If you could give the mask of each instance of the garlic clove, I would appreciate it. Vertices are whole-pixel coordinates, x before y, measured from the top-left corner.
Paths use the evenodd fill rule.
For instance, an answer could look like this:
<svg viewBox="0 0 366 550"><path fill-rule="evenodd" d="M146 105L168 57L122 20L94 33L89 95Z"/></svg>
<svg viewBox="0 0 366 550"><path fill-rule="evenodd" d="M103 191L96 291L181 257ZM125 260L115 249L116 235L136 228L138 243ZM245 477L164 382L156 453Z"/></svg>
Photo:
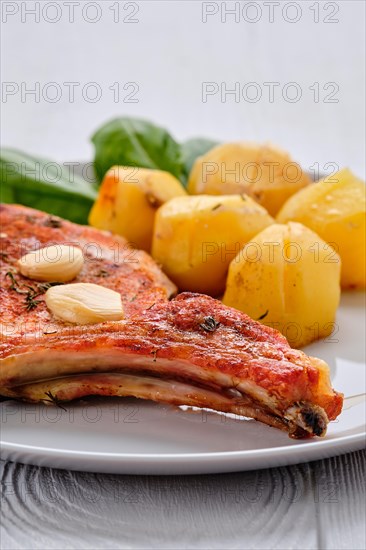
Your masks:
<svg viewBox="0 0 366 550"><path fill-rule="evenodd" d="M84 264L84 260L82 251L78 247L58 244L52 245L27 253L18 260L17 267L22 275L34 280L50 282L68 282L75 278L80 272Z"/></svg>
<svg viewBox="0 0 366 550"><path fill-rule="evenodd" d="M46 292L45 297L46 304L49 310L58 318L64 321L80 325L120 320L124 318L124 312L120 294L112 290L99 285L88 283L76 283L65 285L52 287Z"/></svg>

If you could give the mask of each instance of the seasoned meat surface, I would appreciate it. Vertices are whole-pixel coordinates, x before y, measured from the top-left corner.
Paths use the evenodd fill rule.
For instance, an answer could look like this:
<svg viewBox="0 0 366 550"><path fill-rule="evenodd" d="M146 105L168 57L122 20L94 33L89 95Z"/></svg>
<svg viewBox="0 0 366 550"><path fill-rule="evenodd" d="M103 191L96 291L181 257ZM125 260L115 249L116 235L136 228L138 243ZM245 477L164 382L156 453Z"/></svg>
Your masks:
<svg viewBox="0 0 366 550"><path fill-rule="evenodd" d="M147 254L130 248L124 239L87 227L80 226L25 207L5 205L1 206L1 301L2 305L0 383L0 395L32 401L49 401L50 394L56 403L90 395L128 395L179 405L199 406L252 417L284 430L294 437L306 437L325 434L328 421L336 418L342 409L342 396L331 388L328 367L323 361L306 356L303 352L292 349L280 333L253 320L241 312L225 306L219 301L204 295L184 293L169 301L177 290ZM44 289L18 273L15 262L23 253L56 243L76 245L83 250L85 261L83 269L74 282L93 282L120 292L125 311L125 320L80 326L68 324L54 318L44 302ZM31 309L27 303L27 285L37 291L36 303Z"/></svg>

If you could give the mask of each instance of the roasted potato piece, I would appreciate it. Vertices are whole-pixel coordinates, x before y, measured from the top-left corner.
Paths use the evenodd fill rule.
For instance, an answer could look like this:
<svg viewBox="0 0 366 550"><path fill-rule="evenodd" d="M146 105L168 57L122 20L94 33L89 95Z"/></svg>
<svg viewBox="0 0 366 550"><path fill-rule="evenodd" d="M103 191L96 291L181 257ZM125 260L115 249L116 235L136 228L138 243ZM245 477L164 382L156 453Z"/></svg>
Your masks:
<svg viewBox="0 0 366 550"><path fill-rule="evenodd" d="M273 219L264 208L245 195L234 195L217 197L201 195L195 196L177 197L164 204L157 212L155 221L152 254L155 260L162 265L163 270L181 290L188 290L218 296L224 291L228 265L245 243L264 228L273 223Z"/></svg>
<svg viewBox="0 0 366 550"><path fill-rule="evenodd" d="M270 226L254 237L232 261L229 268L226 291L223 300L226 305L234 307L246 313L252 318L281 331L287 338L293 347L302 347L317 339L330 335L334 328L335 313L340 299L340 258L333 249L311 230L299 223L290 222L286 225L278 224Z"/></svg>
<svg viewBox="0 0 366 550"><path fill-rule="evenodd" d="M107 230L125 237L134 247L150 252L155 214L158 207L174 197L187 195L185 190L177 179L168 172L157 170L129 167L113 167L108 171L103 180L97 199L92 208L89 217L89 224L97 228Z"/></svg>
<svg viewBox="0 0 366 550"><path fill-rule="evenodd" d="M308 175L304 173L299 165L291 160L290 156L286 152L271 145L263 145L241 142L220 145L214 148L196 160L189 177L188 190L190 194L204 194L219 195L245 193L249 195L260 204L266 208L271 215L275 215L288 198L310 182Z"/></svg>
<svg viewBox="0 0 366 550"><path fill-rule="evenodd" d="M366 187L364 182L356 177L348 169L344 169L300 191L286 202L277 217L278 222L283 223L292 220L300 222L313 230L323 239L332 245L338 252L342 260L341 282L342 288L365 288L366 280Z"/></svg>

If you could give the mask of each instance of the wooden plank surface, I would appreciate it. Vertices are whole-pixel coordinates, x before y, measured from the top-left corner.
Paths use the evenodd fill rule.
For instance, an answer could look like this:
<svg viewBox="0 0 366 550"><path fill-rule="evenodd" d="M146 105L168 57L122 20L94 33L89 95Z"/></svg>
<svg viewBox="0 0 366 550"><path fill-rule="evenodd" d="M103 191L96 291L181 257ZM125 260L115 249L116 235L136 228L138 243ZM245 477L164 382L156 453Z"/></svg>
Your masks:
<svg viewBox="0 0 366 550"><path fill-rule="evenodd" d="M14 549L146 549L323 549L356 550L366 548L365 525L365 492L366 452L360 452L297 466L221 475L169 477L104 475L72 472L1 462L2 522L0 543L3 550Z"/></svg>
<svg viewBox="0 0 366 550"><path fill-rule="evenodd" d="M366 549L366 451L361 451L356 453L352 453L321 462L321 467L317 467L318 463L314 463L314 475L315 501L317 505L317 516L320 527L319 532L319 546L323 549Z"/></svg>

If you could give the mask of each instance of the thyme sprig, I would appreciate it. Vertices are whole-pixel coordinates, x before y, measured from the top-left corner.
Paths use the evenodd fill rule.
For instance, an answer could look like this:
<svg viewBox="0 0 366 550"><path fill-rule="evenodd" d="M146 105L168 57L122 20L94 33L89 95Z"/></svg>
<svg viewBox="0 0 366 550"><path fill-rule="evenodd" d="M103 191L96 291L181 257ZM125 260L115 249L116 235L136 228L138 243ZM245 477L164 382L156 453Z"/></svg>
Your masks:
<svg viewBox="0 0 366 550"><path fill-rule="evenodd" d="M36 285L36 289L28 285L25 285L29 290L25 299L26 304L25 305L27 311L30 311L36 308L41 302L40 300L36 300L37 297L43 294L50 288L53 286L57 286L63 284L58 282L49 282L45 283L40 283Z"/></svg>
<svg viewBox="0 0 366 550"><path fill-rule="evenodd" d="M50 288L57 285L63 284L64 283L55 282L37 283L35 287L27 284L23 284L23 287L20 287L19 282L15 278L13 273L9 271L4 276L10 278L11 282L10 289L20 294L25 295L25 308L28 312L34 309L42 302L40 300L36 300L36 298L43 294Z"/></svg>
<svg viewBox="0 0 366 550"><path fill-rule="evenodd" d="M37 307L41 302L40 300L34 300L35 296L30 293L32 292L29 292L26 297L25 300L25 308L27 312L31 311Z"/></svg>
<svg viewBox="0 0 366 550"><path fill-rule="evenodd" d="M61 402L57 397L53 395L51 391L49 391L44 393L50 399L44 399L43 401L49 402L55 405L60 408L66 412L67 410L61 403Z"/></svg>

